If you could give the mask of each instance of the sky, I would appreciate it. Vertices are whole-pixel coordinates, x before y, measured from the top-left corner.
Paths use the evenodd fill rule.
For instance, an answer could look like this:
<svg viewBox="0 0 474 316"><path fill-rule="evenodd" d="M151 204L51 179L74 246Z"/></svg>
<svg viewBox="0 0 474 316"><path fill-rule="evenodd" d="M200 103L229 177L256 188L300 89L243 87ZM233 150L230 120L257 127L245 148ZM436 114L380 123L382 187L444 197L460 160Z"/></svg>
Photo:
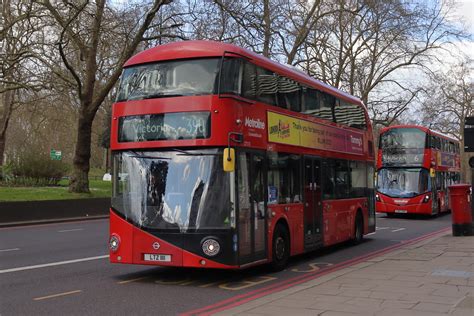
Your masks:
<svg viewBox="0 0 474 316"><path fill-rule="evenodd" d="M470 33L471 39L462 41L459 46L461 50L474 59L474 0L456 0L456 6L453 12L453 18L460 17L464 19L466 24L467 31ZM458 20L453 22L460 21Z"/></svg>

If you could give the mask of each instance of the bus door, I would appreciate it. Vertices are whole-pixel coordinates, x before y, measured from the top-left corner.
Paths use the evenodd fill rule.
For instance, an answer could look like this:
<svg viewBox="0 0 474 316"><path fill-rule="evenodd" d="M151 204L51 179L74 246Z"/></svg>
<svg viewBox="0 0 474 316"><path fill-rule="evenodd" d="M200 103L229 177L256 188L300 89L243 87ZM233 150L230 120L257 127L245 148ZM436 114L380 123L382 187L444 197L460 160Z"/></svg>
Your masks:
<svg viewBox="0 0 474 316"><path fill-rule="evenodd" d="M304 219L305 249L309 250L318 247L322 242L322 202L321 179L321 160L316 158L308 157L304 157Z"/></svg>
<svg viewBox="0 0 474 316"><path fill-rule="evenodd" d="M245 152L238 153L237 178L237 190L238 210L237 221L239 252L239 264L241 265L261 260L266 258L266 213L267 209L266 200L266 174L265 157L263 153Z"/></svg>

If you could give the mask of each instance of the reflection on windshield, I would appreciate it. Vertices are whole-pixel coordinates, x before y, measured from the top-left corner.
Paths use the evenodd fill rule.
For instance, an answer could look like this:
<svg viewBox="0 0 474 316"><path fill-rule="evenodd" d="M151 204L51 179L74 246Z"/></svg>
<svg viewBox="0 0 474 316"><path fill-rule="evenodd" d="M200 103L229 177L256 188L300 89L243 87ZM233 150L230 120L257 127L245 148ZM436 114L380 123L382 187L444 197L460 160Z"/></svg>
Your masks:
<svg viewBox="0 0 474 316"><path fill-rule="evenodd" d="M431 190L431 183L428 170L419 168L401 169L390 169L386 168L379 171L377 177L377 190L383 194L393 197L413 197L424 193Z"/></svg>
<svg viewBox="0 0 474 316"><path fill-rule="evenodd" d="M172 97L186 95L212 94L213 93L218 71L218 59L215 58L211 59L202 59L162 62L153 64L149 64L126 68L122 76L117 101L135 100L166 97Z"/></svg>
<svg viewBox="0 0 474 316"><path fill-rule="evenodd" d="M114 158L114 192L112 202L113 207L131 221L144 228L159 229L172 229L184 232L190 229L221 228L229 227L230 203L229 174L223 172L221 163L222 157L216 150L194 151L190 150L188 155L178 152L144 152L139 155L132 152L117 153Z"/></svg>

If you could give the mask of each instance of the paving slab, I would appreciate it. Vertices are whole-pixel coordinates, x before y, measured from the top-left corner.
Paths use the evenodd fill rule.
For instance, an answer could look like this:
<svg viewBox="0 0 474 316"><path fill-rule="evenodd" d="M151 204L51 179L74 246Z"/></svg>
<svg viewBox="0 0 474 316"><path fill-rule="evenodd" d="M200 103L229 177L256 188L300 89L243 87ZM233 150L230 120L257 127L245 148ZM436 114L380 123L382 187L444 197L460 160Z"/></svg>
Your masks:
<svg viewBox="0 0 474 316"><path fill-rule="evenodd" d="M390 253L380 255L287 289L218 313L215 315L315 315L328 316L361 315L434 316L439 315L474 316L474 237L454 237L445 233L414 244L407 245Z"/></svg>

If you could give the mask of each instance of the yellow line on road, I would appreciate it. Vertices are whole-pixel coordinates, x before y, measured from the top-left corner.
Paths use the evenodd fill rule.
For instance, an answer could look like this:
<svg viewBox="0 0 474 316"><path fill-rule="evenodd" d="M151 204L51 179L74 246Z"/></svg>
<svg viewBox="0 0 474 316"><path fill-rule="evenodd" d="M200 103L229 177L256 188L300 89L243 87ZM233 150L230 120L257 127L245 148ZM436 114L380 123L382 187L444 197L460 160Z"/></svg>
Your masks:
<svg viewBox="0 0 474 316"><path fill-rule="evenodd" d="M37 301L42 300L58 297L74 294L82 292L82 290L74 290L76 291L65 292L52 295L42 297L34 298L33 300Z"/></svg>
<svg viewBox="0 0 474 316"><path fill-rule="evenodd" d="M125 284L130 283L141 280L150 278L148 277L142 277L138 278L129 280L125 280L125 281L118 282L118 284Z"/></svg>

